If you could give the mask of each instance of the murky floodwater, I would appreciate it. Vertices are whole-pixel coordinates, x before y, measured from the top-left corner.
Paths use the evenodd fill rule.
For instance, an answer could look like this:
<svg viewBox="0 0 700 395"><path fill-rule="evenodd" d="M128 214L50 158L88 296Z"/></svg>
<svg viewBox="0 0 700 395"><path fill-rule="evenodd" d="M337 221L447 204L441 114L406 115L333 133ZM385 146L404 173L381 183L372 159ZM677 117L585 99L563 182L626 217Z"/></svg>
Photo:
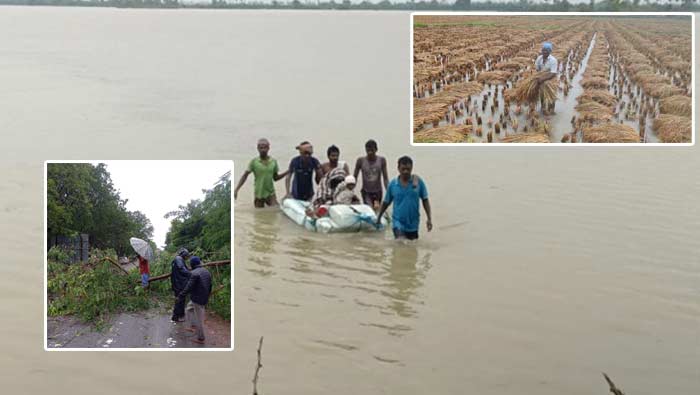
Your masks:
<svg viewBox="0 0 700 395"><path fill-rule="evenodd" d="M465 149L409 147L409 16L405 13L350 12L245 12L4 8L0 14L0 71L5 180L0 186L4 262L0 267L1 312L0 361L3 388L9 393L121 394L126 393L250 393L258 336L265 335L259 391L263 394L424 394L428 393L533 394L601 394L607 391L600 372L605 370L628 394L691 394L699 392L700 268L698 264L700 216L695 197L700 193L698 148L527 148ZM361 154L365 139L376 138L393 174L398 155L414 156L416 172L426 180L433 205L435 230L413 245L396 244L386 235L318 235L302 230L276 210L253 210L251 179L236 203L235 351L228 353L44 353L42 299L42 161L47 158L120 159L235 159L237 177L253 154L256 137L270 137L273 155L286 164L299 140L314 141L320 157L330 143L338 144L345 160Z"/></svg>

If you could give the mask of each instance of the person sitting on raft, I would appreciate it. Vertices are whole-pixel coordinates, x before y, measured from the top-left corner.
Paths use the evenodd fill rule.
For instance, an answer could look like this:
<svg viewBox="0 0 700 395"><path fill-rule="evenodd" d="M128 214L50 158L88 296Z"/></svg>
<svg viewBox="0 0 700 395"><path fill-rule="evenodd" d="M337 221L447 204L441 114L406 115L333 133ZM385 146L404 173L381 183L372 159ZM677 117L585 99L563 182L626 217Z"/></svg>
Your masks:
<svg viewBox="0 0 700 395"><path fill-rule="evenodd" d="M333 203L334 193L339 184L345 180L346 174L343 168L334 168L320 180L318 188L306 213L311 217L319 217L323 216L328 212L324 207Z"/></svg>
<svg viewBox="0 0 700 395"><path fill-rule="evenodd" d="M338 185L334 193L333 200L333 204L343 204L348 205L355 204L359 204L360 200L355 193L354 190L356 183L355 176L349 175Z"/></svg>

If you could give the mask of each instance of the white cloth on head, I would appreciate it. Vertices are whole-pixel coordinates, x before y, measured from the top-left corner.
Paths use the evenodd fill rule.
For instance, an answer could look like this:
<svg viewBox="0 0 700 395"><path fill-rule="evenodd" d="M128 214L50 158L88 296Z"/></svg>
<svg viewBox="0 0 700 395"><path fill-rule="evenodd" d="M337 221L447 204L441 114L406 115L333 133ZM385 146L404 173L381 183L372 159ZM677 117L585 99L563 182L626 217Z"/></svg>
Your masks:
<svg viewBox="0 0 700 395"><path fill-rule="evenodd" d="M558 73L558 63L556 58L550 54L547 58L547 61L543 60L543 56L539 55L535 62L536 70L539 71L547 71L553 73Z"/></svg>

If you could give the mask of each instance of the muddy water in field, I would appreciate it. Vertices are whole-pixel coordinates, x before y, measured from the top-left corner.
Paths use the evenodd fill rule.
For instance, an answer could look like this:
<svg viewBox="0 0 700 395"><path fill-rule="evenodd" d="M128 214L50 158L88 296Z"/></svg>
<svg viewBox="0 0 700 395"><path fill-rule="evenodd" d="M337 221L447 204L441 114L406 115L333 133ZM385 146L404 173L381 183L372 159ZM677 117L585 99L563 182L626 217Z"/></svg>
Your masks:
<svg viewBox="0 0 700 395"><path fill-rule="evenodd" d="M698 342L700 307L700 216L695 197L700 193L698 148L468 149L409 147L409 26L407 13L173 11L47 8L4 8L0 16L0 80L6 148L3 158L4 179L0 186L3 263L0 267L1 313L0 340L0 380L6 393L145 394L250 393L258 336L265 335L259 391L263 394L587 394L607 393L600 371L605 371L631 395L700 393ZM416 172L426 180L434 209L435 230L413 245L396 244L388 235L319 235L302 230L274 209L252 209L252 179L241 191L235 213L235 351L196 353L47 353L42 350L42 161L47 158L235 159L237 177L254 153L254 141L261 135L272 139L272 153L284 166L298 141L310 139L321 154L331 142L340 146L343 159L354 160L369 137L379 140L379 153L388 157L392 176L399 154L414 156Z"/></svg>

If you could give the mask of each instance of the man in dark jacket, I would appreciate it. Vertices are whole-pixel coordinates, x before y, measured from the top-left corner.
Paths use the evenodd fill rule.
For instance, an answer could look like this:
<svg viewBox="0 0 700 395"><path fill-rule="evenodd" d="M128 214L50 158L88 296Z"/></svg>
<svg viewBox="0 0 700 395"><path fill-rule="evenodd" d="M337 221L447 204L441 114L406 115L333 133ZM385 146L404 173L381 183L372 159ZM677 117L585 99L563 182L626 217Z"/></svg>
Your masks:
<svg viewBox="0 0 700 395"><path fill-rule="evenodd" d="M189 279L184 288L178 296L178 300L184 303L186 295L190 292L190 297L193 308L193 316L190 318L192 327L194 328L197 336L193 341L203 345L205 338L204 329L205 306L208 302L212 287L211 273L201 265L201 261L198 257L194 256L190 260L190 264L192 268Z"/></svg>
<svg viewBox="0 0 700 395"><path fill-rule="evenodd" d="M171 263L171 286L176 298L185 287L190 277L190 272L185 263L185 259L191 255L188 250L184 248L180 248L177 252L177 255ZM178 298L175 303L171 320L175 322L182 322L185 316L185 302L184 298Z"/></svg>

